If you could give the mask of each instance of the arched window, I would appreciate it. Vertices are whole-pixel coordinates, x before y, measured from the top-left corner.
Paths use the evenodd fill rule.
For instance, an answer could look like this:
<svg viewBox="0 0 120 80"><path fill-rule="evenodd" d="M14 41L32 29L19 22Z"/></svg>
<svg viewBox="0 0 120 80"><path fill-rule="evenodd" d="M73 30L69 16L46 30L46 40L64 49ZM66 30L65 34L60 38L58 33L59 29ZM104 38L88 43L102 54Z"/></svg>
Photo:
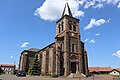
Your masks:
<svg viewBox="0 0 120 80"><path fill-rule="evenodd" d="M76 53L76 45L74 44L72 44L72 52Z"/></svg>
<svg viewBox="0 0 120 80"><path fill-rule="evenodd" d="M60 44L60 50L63 51L63 46L64 45Z"/></svg>
<svg viewBox="0 0 120 80"><path fill-rule="evenodd" d="M60 23L58 27L59 33L61 32L60 27Z"/></svg>
<svg viewBox="0 0 120 80"><path fill-rule="evenodd" d="M73 25L73 31L76 31L76 27L77 26Z"/></svg>
<svg viewBox="0 0 120 80"><path fill-rule="evenodd" d="M67 23L69 24L69 30L72 30L72 26L71 23Z"/></svg>
<svg viewBox="0 0 120 80"><path fill-rule="evenodd" d="M62 32L64 29L64 25L62 21L61 25L62 27Z"/></svg>

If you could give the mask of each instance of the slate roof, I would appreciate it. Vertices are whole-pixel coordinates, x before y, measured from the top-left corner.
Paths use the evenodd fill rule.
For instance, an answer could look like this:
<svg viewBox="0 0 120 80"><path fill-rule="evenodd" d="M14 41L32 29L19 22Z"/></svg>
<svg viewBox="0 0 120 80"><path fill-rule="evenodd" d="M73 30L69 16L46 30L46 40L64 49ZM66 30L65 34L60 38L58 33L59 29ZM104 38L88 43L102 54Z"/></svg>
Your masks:
<svg viewBox="0 0 120 80"><path fill-rule="evenodd" d="M47 46L43 48L38 51L39 52L55 44L55 42L52 43Z"/></svg>
<svg viewBox="0 0 120 80"><path fill-rule="evenodd" d="M33 52L38 53L43 50L55 44L55 42L52 43L45 47L41 49L33 48L31 48L27 50L22 51L21 54L24 52Z"/></svg>
<svg viewBox="0 0 120 80"><path fill-rule="evenodd" d="M71 16L72 18L72 14L71 11L69 7L69 5L70 4L66 3L64 8L62 16L67 15Z"/></svg>
<svg viewBox="0 0 120 80"><path fill-rule="evenodd" d="M68 3L66 3L61 17L58 21L55 22L57 23L65 17L68 17L75 20L79 21L80 20L72 16L72 12L71 11Z"/></svg>
<svg viewBox="0 0 120 80"><path fill-rule="evenodd" d="M33 52L37 53L40 49L34 48L30 48L30 49L22 51L21 54L24 52Z"/></svg>
<svg viewBox="0 0 120 80"><path fill-rule="evenodd" d="M37 52L41 49L33 48L28 49L27 51Z"/></svg>

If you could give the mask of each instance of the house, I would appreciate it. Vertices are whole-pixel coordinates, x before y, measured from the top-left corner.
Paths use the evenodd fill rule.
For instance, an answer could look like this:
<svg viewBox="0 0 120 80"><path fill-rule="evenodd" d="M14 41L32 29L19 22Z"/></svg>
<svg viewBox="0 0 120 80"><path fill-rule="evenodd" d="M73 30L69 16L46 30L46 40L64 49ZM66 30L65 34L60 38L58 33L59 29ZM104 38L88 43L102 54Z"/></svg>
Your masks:
<svg viewBox="0 0 120 80"><path fill-rule="evenodd" d="M113 69L110 67L89 67L89 72L92 74L107 74Z"/></svg>
<svg viewBox="0 0 120 80"><path fill-rule="evenodd" d="M120 75L120 70L114 69L113 69L108 73L111 75Z"/></svg>
<svg viewBox="0 0 120 80"><path fill-rule="evenodd" d="M4 74L14 74L15 72L15 67L17 67L13 64L0 64L1 69L2 69Z"/></svg>
<svg viewBox="0 0 120 80"><path fill-rule="evenodd" d="M106 67L89 67L89 73L92 74L105 74L116 75L120 75L120 68L116 68Z"/></svg>
<svg viewBox="0 0 120 80"><path fill-rule="evenodd" d="M72 13L69 7L68 3L67 2L64 8L63 13L61 17L56 23L56 33L55 42L52 43L45 47L41 49L37 49L30 51L32 50L24 50L21 54L20 56L19 67L20 70L25 70L27 73L31 67L31 66L33 62L33 58L34 60L35 55L39 55L38 56L40 63L40 71L41 75L57 74L63 76L67 76L71 74L71 73L78 74L76 73L81 73L85 75L88 75L88 65L87 52L84 46L84 44L81 40L79 19L76 18L72 16Z"/></svg>

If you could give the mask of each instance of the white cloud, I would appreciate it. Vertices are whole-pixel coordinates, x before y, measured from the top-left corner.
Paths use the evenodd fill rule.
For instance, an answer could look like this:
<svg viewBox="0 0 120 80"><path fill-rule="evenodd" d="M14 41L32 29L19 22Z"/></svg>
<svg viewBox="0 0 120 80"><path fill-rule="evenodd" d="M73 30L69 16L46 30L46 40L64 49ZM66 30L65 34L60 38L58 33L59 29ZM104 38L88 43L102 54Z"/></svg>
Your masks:
<svg viewBox="0 0 120 80"><path fill-rule="evenodd" d="M90 39L88 38L83 41L86 42Z"/></svg>
<svg viewBox="0 0 120 80"><path fill-rule="evenodd" d="M90 6L94 6L93 8L102 8L104 3L106 5L112 4L116 6L117 5L117 7L119 6L117 4L119 4L120 3L120 0L91 0L91 1L90 0L85 0L86 3L85 4L84 8L89 8ZM98 5L96 5L98 3ZM89 1L89 2L88 1ZM96 5L96 6L95 5Z"/></svg>
<svg viewBox="0 0 120 80"><path fill-rule="evenodd" d="M118 52L113 53L113 56L115 56L120 58L120 50L116 51Z"/></svg>
<svg viewBox="0 0 120 80"><path fill-rule="evenodd" d="M97 36L102 35L100 33L96 33L95 36Z"/></svg>
<svg viewBox="0 0 120 80"><path fill-rule="evenodd" d="M119 1L120 3L120 0L103 0L101 1L107 4L113 4L116 5Z"/></svg>
<svg viewBox="0 0 120 80"><path fill-rule="evenodd" d="M120 7L120 1L117 6L119 9Z"/></svg>
<svg viewBox="0 0 120 80"><path fill-rule="evenodd" d="M86 0L86 2L84 6L85 9L86 7L86 9L92 6L94 8L99 8L99 9L105 6L102 5L107 5L111 4L116 6L120 1L120 0Z"/></svg>
<svg viewBox="0 0 120 80"><path fill-rule="evenodd" d="M106 0L106 3L109 4L113 2L113 0Z"/></svg>
<svg viewBox="0 0 120 80"><path fill-rule="evenodd" d="M108 4L114 4L115 5L120 2L120 0L101 0L100 2Z"/></svg>
<svg viewBox="0 0 120 80"><path fill-rule="evenodd" d="M105 23L106 21L103 19L99 19L101 20L96 20L95 25L98 26L99 26Z"/></svg>
<svg viewBox="0 0 120 80"><path fill-rule="evenodd" d="M96 26L100 26L104 24L109 22L107 19L107 21L104 19L95 20L97 19L91 19L89 24L85 27L84 26L84 30L87 30L92 28Z"/></svg>
<svg viewBox="0 0 120 80"><path fill-rule="evenodd" d="M85 9L89 8L89 7L94 5L95 4L95 0L91 0L93 1L86 2L85 6L84 7Z"/></svg>
<svg viewBox="0 0 120 80"><path fill-rule="evenodd" d="M66 2L66 0L45 0L43 4L38 8L35 10L34 15L39 17L44 20L55 21L53 20L59 19L62 15L63 10ZM69 5L74 17L81 17L81 16L83 17L85 13L84 12L80 10L80 6L85 7L83 8L88 9L90 7L95 8L99 8L99 9L105 6L106 5L112 4L118 7L119 9L120 7L120 0L68 0Z"/></svg>
<svg viewBox="0 0 120 80"><path fill-rule="evenodd" d="M95 6L93 7L95 8L99 8L99 9L103 7L103 4L100 3Z"/></svg>
<svg viewBox="0 0 120 80"><path fill-rule="evenodd" d="M19 47L23 48L28 47L29 42L28 44L28 42L25 42Z"/></svg>
<svg viewBox="0 0 120 80"><path fill-rule="evenodd" d="M108 23L112 20L110 19L109 19L105 22Z"/></svg>
<svg viewBox="0 0 120 80"><path fill-rule="evenodd" d="M87 1L85 0L80 0L79 3L81 5L82 5Z"/></svg>
<svg viewBox="0 0 120 80"><path fill-rule="evenodd" d="M95 43L97 42L93 39L88 42L90 43Z"/></svg>
<svg viewBox="0 0 120 80"><path fill-rule="evenodd" d="M75 16L79 16L77 17L84 16L84 12L82 11L77 11L72 15Z"/></svg>
<svg viewBox="0 0 120 80"><path fill-rule="evenodd" d="M13 56L10 56L10 58L13 58Z"/></svg>
<svg viewBox="0 0 120 80"><path fill-rule="evenodd" d="M45 1L42 5L42 7L41 5L39 9L38 7L34 14L35 16L39 16L40 18L44 20L48 20L52 21L57 19L61 17L62 15L63 10L66 2L66 0L45 0ZM80 3L83 4L81 3L83 2L79 2L79 0L68 0L69 5L72 13L74 13L75 18L77 16L83 16L84 14L84 12L79 10L79 7Z"/></svg>

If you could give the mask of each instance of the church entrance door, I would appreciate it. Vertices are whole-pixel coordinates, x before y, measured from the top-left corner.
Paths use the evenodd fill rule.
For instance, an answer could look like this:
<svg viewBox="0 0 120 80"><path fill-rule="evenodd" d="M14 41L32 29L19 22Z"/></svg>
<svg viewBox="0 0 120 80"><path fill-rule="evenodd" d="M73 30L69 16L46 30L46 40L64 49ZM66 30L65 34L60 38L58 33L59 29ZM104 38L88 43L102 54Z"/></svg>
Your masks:
<svg viewBox="0 0 120 80"><path fill-rule="evenodd" d="M71 62L71 73L76 73L76 62Z"/></svg>

